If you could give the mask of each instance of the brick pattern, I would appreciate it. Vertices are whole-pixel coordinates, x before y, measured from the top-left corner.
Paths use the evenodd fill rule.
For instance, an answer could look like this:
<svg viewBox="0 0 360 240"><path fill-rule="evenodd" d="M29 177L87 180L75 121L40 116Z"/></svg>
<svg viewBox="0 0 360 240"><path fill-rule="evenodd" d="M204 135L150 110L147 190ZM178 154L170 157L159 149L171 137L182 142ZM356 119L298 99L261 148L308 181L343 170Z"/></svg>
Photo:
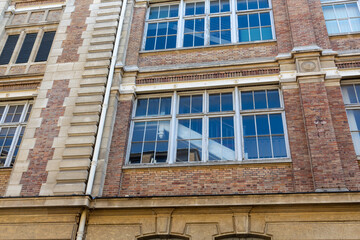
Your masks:
<svg viewBox="0 0 360 240"><path fill-rule="evenodd" d="M103 193L104 196L118 196L120 189L120 184L122 176L122 167L125 161L130 125L132 103L131 99L126 101L119 101L117 111L114 128L112 138L106 174Z"/></svg>
<svg viewBox="0 0 360 240"><path fill-rule="evenodd" d="M278 49L279 53L286 53L291 51L293 47L292 40L290 25L290 23L288 20L288 13L286 0L272 0L272 4L274 20L275 24L275 32L278 45Z"/></svg>
<svg viewBox="0 0 360 240"><path fill-rule="evenodd" d="M4 195L6 191L7 185L9 181L11 172L12 169L10 168L6 168L4 169L0 169L0 197Z"/></svg>
<svg viewBox="0 0 360 240"><path fill-rule="evenodd" d="M314 190L314 185L312 176L310 159L307 142L304 123L301 106L300 93L298 88L294 89L284 89L282 93L283 93L284 102L286 117L286 121L288 133L290 150L291 152L292 166L294 182L294 188L295 192L305 192Z"/></svg>
<svg viewBox="0 0 360 240"><path fill-rule="evenodd" d="M354 35L347 35L330 37L331 46L333 50L338 51L343 51L356 50L360 49L360 35L358 34Z"/></svg>
<svg viewBox="0 0 360 240"><path fill-rule="evenodd" d="M63 106L64 100L69 94L69 87L68 89L69 80L55 80L52 89L48 90L47 96L48 100L46 108L43 109L41 113L42 121L41 126L36 130L35 135L36 141L34 149L30 150L28 157L30 163L27 171L23 173L20 183L22 184L21 196L32 196L39 195L41 185L46 182L47 176L46 166L48 161L51 160L54 152L54 148L52 148L54 138L59 136L58 135L60 127L58 125L59 118L64 115L65 107Z"/></svg>
<svg viewBox="0 0 360 240"><path fill-rule="evenodd" d="M61 4L65 3L65 0L12 0L11 3L16 5L17 8L22 7L27 7L43 5L50 4L57 4L55 3Z"/></svg>
<svg viewBox="0 0 360 240"><path fill-rule="evenodd" d="M206 73L202 74L180 75L160 77L146 78L141 79L141 78L136 79L136 84L147 84L154 83L173 82L194 81L198 80L202 80L224 78L230 78L247 76L264 75L278 74L281 70L278 68L270 68L266 69L253 69L233 71L226 72Z"/></svg>
<svg viewBox="0 0 360 240"><path fill-rule="evenodd" d="M22 90L34 90L39 86L39 82L33 82L35 83L30 83L16 84L12 84L6 83L8 84L0 84L0 91L12 91L17 90L15 91Z"/></svg>
<svg viewBox="0 0 360 240"><path fill-rule="evenodd" d="M140 67L153 66L169 65L182 64L187 64L207 62L232 61L240 61L246 59L260 58L271 57L276 57L278 53L277 46L277 42L270 42L266 43L261 43L249 46L249 44L211 47L196 49L189 49L177 51L164 51L148 53L144 53L140 54L139 65Z"/></svg>
<svg viewBox="0 0 360 240"><path fill-rule="evenodd" d="M346 113L341 91L340 86L328 86L326 88L331 112L332 120L334 124L334 128L336 137L336 141L338 145L339 149L340 158L342 162L342 166L344 170L344 176L346 181L346 185L349 190L354 191L360 191L360 171L359 166L353 144Z"/></svg>
<svg viewBox="0 0 360 240"><path fill-rule="evenodd" d="M227 166L203 166L179 168L134 169L128 169L124 171L123 176L120 196L150 196L193 195L241 194L268 193L293 192L293 186L291 166L287 165L280 166L254 166L242 167L229 165Z"/></svg>
<svg viewBox="0 0 360 240"><path fill-rule="evenodd" d="M311 17L312 24L314 31L315 36L317 45L324 49L330 49L331 47L330 42L327 31L323 12L321 6L321 2L318 0L309 0L309 5Z"/></svg>
<svg viewBox="0 0 360 240"><path fill-rule="evenodd" d="M301 100L309 148L311 156L313 175L316 189L344 188L345 186L342 165L340 159L338 146L336 140L334 128L329 107L328 97L326 91L325 86L323 82L299 83L301 94Z"/></svg>
<svg viewBox="0 0 360 240"><path fill-rule="evenodd" d="M84 31L85 31L87 27L86 20L90 13L89 6L92 2L92 0L83 0L81 1L74 1L75 11L71 15L71 23L68 27L66 31L67 35L66 39L62 42L63 51L61 56L59 56L57 62L60 63L74 62L78 61L79 57L78 50L81 45L82 45L83 41L82 35Z"/></svg>
<svg viewBox="0 0 360 240"><path fill-rule="evenodd" d="M134 7L133 16L131 26L130 35L128 43L127 50L126 65L137 65L138 63L139 55L140 47L141 49L142 38L144 30L144 25L146 12L146 8L144 7Z"/></svg>
<svg viewBox="0 0 360 240"><path fill-rule="evenodd" d="M360 61L356 61L352 62L346 62L336 63L336 66L340 69L355 68L360 68Z"/></svg>

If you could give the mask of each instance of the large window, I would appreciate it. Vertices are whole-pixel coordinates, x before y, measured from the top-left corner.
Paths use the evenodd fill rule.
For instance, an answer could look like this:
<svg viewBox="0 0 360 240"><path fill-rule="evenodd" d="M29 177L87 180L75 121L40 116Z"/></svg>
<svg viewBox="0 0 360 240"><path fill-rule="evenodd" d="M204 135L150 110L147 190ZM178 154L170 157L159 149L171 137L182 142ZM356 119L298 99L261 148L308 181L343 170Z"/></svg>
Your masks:
<svg viewBox="0 0 360 240"><path fill-rule="evenodd" d="M240 90L236 88L212 91L188 92L181 92L168 95L139 97L136 101L133 117L131 134L128 155L128 164L142 164L196 162L232 161L289 158L289 153L287 144L286 130L284 123L284 113L279 89L253 90Z"/></svg>
<svg viewBox="0 0 360 240"><path fill-rule="evenodd" d="M28 103L17 104L19 103L12 103L14 104L0 105L0 167L7 167L11 166L14 162L18 152L19 148L25 129L26 124L29 118L30 113L32 105Z"/></svg>
<svg viewBox="0 0 360 240"><path fill-rule="evenodd" d="M8 35L5 43L3 48L0 47L1 52L0 57L0 65L3 65L11 63L20 64L20 63L37 62L41 62L46 61L55 35L55 31L48 31L40 33L36 32L30 32L26 33L24 32L16 34Z"/></svg>
<svg viewBox="0 0 360 240"><path fill-rule="evenodd" d="M347 84L342 86L342 92L345 105L350 129L354 145L355 151L357 155L360 155L360 84Z"/></svg>
<svg viewBox="0 0 360 240"><path fill-rule="evenodd" d="M168 3L151 5L148 11L145 34L144 46L143 50L155 50L177 48L216 45L220 45L240 42L261 41L270 40L274 39L274 31L272 21L272 17L271 4L270 0L220 0L188 1L182 0L179 4Z"/></svg>
<svg viewBox="0 0 360 240"><path fill-rule="evenodd" d="M329 34L336 34L356 32L360 32L360 19L359 4L358 0L321 0L322 4L322 7L327 28Z"/></svg>

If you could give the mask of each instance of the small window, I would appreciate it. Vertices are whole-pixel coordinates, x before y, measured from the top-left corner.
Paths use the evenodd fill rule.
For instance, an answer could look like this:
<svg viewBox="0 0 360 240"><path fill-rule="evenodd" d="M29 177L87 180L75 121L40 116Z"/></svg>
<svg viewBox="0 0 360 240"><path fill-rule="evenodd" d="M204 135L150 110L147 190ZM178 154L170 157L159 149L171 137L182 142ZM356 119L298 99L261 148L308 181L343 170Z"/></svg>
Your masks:
<svg viewBox="0 0 360 240"><path fill-rule="evenodd" d="M9 35L3 49L1 54L0 57L0 65L8 64L10 61L12 55L14 51L16 45L19 38L19 35Z"/></svg>
<svg viewBox="0 0 360 240"><path fill-rule="evenodd" d="M22 45L20 52L16 61L16 63L24 63L28 62L29 58L33 48L35 40L37 36L37 33L30 33L26 35Z"/></svg>
<svg viewBox="0 0 360 240"><path fill-rule="evenodd" d="M0 167L7 167L12 166L14 162L17 155L22 138L24 134L25 128L31 111L32 105L28 103L23 104L15 104L1 105L0 108Z"/></svg>
<svg viewBox="0 0 360 240"><path fill-rule="evenodd" d="M321 0L322 3L322 7L327 28L329 34L336 34L356 32L360 32L360 19L359 2L355 0L340 1L338 0Z"/></svg>
<svg viewBox="0 0 360 240"><path fill-rule="evenodd" d="M35 63L36 62L48 61L47 60L53 41L54 37L56 32L54 31L50 31L52 32L45 32L41 41L41 43L35 59Z"/></svg>

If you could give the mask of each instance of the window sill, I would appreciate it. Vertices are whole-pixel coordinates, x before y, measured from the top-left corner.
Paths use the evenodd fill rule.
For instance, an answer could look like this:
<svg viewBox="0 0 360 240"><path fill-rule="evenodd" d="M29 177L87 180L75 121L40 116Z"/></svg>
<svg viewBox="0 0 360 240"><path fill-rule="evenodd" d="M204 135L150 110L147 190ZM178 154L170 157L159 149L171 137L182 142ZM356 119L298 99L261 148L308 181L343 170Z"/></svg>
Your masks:
<svg viewBox="0 0 360 240"><path fill-rule="evenodd" d="M338 37L352 35L360 35L360 32L358 31L356 32L341 33L333 34L329 34L329 37Z"/></svg>
<svg viewBox="0 0 360 240"><path fill-rule="evenodd" d="M254 160L232 161L224 161L202 162L196 162L188 163L190 162L178 163L170 164L166 163L154 164L141 164L127 165L123 166L123 169L133 169L154 168L161 168L178 167L207 166L212 166L233 165L240 165L261 164L271 164L286 163L290 163L292 162L290 158L280 158L276 159L270 159L266 160L262 159L258 160Z"/></svg>
<svg viewBox="0 0 360 240"><path fill-rule="evenodd" d="M195 50L202 49L206 49L222 47L229 47L241 45L251 45L256 44L273 43L277 41L276 39L272 39L272 40L259 41L245 42L233 43L229 44L217 45L197 46L198 47L189 47L173 48L169 49L153 50L141 50L139 53L143 54L148 53L170 52L176 51Z"/></svg>

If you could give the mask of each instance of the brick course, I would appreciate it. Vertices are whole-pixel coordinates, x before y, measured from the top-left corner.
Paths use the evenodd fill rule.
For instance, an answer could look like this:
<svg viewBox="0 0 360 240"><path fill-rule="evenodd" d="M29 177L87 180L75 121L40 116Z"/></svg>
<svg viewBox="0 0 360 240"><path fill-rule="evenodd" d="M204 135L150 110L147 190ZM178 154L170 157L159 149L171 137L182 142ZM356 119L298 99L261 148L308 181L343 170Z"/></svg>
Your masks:
<svg viewBox="0 0 360 240"><path fill-rule="evenodd" d="M0 197L4 195L6 191L7 185L9 181L11 173L12 168L3 168L5 169L0 169Z"/></svg>

